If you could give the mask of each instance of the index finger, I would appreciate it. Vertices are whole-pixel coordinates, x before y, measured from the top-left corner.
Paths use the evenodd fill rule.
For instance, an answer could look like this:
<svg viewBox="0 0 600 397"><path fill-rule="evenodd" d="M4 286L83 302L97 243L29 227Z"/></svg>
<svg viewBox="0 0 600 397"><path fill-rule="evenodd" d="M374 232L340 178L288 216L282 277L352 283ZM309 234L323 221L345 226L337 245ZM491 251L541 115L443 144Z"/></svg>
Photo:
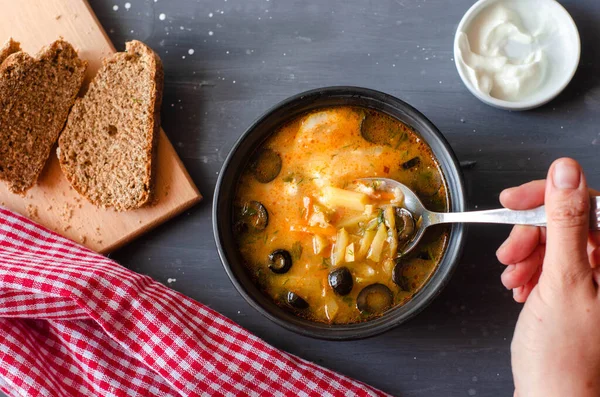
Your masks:
<svg viewBox="0 0 600 397"><path fill-rule="evenodd" d="M509 188L501 192L500 197L500 202L504 207L515 210L524 210L538 207L544 204L545 190L546 180L538 180L529 182L517 187Z"/></svg>

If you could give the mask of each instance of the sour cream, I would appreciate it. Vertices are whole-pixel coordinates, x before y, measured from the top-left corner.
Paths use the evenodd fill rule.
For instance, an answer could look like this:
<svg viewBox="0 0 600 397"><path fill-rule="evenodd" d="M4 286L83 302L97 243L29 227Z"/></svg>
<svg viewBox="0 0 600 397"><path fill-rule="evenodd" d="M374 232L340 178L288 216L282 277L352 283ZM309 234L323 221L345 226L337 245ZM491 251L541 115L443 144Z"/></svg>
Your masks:
<svg viewBox="0 0 600 397"><path fill-rule="evenodd" d="M554 63L560 63L560 54L565 44L560 35L561 26L544 7L536 7L536 1L513 1L507 0L494 2L481 11L470 23L457 33L457 61L473 87L481 93L505 101L521 101L541 89L551 76L553 67L561 66Z"/></svg>
<svg viewBox="0 0 600 397"><path fill-rule="evenodd" d="M467 87L475 96L483 102L496 107L509 110L525 110L541 106L556 97L571 81L579 64L581 45L576 25L566 9L557 0L478 0L464 15L458 26L454 42L454 60L460 76Z"/></svg>

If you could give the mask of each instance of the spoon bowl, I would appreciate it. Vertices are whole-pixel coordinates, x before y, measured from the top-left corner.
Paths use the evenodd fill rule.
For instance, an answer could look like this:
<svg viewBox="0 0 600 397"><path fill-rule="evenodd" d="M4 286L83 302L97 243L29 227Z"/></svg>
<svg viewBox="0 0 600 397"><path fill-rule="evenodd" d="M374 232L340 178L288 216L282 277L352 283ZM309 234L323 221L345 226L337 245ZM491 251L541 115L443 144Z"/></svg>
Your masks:
<svg viewBox="0 0 600 397"><path fill-rule="evenodd" d="M415 193L404 184L388 178L362 178L357 181L369 184L375 184L379 190L388 191L393 191L398 189L404 194L404 206L412 215L415 220L415 224L416 228L413 236L401 249L400 255L403 255L413 250L420 241L424 234L427 227L431 226L431 214L435 214L435 213L428 211Z"/></svg>

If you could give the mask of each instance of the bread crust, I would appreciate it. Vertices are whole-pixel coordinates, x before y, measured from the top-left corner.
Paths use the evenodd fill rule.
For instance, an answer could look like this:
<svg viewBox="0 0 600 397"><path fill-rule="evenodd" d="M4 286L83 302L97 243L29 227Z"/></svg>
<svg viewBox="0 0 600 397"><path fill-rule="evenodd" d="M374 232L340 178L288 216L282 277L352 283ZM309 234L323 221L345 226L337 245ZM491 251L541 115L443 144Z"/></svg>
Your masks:
<svg viewBox="0 0 600 397"><path fill-rule="evenodd" d="M154 192L155 191L156 177L157 148L160 129L160 112L162 104L162 98L164 86L164 69L161 61L157 54L143 43L136 40L126 43L126 52L142 51L153 58L154 64L154 79L155 87L152 95L154 106L149 105L148 111L153 114L154 124L151 133L148 134L149 138L147 142L147 152L152 161L147 166L147 170L149 177L147 182L149 189L146 196L140 204L142 206L150 204L155 197Z"/></svg>
<svg viewBox="0 0 600 397"><path fill-rule="evenodd" d="M20 44L12 39L13 38L9 38L9 39L0 49L0 66L8 56L16 52L21 51Z"/></svg>

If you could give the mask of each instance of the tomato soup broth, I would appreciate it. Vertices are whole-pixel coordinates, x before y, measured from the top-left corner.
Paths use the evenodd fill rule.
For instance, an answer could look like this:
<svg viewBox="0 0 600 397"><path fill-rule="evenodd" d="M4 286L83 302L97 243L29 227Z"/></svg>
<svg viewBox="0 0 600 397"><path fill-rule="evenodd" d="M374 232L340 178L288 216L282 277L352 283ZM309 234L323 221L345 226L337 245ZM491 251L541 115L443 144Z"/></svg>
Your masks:
<svg viewBox="0 0 600 397"><path fill-rule="evenodd" d="M415 225L402 205L402 196L379 191L377 186L356 185L357 178L385 177L399 181L414 190L429 210L447 211L449 207L447 190L440 168L429 147L410 127L387 115L373 110L354 107L331 107L300 116L281 127L256 152L238 181L234 209L234 227L238 249L255 283L279 305L313 321L342 324L364 321L379 315L393 307L406 303L428 280L442 258L447 242L449 230L446 226L430 228L415 251L403 257L399 254L402 242Z"/></svg>

